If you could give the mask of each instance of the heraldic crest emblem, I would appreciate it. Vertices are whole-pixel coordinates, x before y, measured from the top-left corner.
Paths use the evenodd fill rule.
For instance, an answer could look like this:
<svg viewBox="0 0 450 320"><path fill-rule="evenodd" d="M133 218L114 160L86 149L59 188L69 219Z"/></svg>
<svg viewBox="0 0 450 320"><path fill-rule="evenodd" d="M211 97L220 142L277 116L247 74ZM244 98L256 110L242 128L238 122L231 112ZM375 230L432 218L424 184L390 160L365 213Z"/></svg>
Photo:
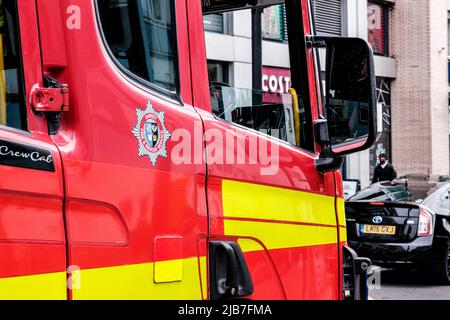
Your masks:
<svg viewBox="0 0 450 320"><path fill-rule="evenodd" d="M149 100L145 110L138 108L136 110L137 120L137 124L131 131L138 141L139 145L139 151L138 153L139 157L144 157L148 156L153 166L155 166L159 157L168 158L166 145L171 136L171 134L165 126L165 114L163 111L157 112Z"/></svg>

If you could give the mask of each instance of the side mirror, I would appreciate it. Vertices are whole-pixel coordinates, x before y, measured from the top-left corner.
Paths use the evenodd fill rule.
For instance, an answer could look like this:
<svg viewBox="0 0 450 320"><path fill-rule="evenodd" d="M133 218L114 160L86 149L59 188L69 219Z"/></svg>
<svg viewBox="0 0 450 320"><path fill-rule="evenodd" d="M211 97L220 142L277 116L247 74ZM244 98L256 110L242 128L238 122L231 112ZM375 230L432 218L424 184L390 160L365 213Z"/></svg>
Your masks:
<svg viewBox="0 0 450 320"><path fill-rule="evenodd" d="M326 42L327 54L326 87L326 109L330 147L333 156L341 157L345 155L365 150L371 147L377 138L377 105L373 50L367 42L358 38L331 38Z"/></svg>

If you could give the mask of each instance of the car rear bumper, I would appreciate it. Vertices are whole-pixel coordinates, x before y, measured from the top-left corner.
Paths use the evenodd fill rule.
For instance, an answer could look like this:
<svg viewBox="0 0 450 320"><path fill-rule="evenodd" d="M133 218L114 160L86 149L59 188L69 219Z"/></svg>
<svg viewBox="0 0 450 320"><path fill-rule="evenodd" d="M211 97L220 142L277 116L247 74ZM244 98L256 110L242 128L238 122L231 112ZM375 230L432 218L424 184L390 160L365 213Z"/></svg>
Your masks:
<svg viewBox="0 0 450 320"><path fill-rule="evenodd" d="M370 258L374 264L381 265L401 264L410 263L421 263L426 261L432 250L433 240L433 236L428 237L421 237L409 243L382 243L370 242L348 241L351 248L353 248L360 256L364 256Z"/></svg>

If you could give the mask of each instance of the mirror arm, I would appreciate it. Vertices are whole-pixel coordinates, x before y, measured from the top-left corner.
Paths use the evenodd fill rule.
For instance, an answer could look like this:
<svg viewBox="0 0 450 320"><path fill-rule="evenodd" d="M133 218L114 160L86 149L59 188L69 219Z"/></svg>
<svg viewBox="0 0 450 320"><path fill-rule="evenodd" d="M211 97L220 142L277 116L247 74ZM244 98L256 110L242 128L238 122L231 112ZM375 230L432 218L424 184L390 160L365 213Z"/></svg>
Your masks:
<svg viewBox="0 0 450 320"><path fill-rule="evenodd" d="M306 36L305 39L306 47L309 48L326 48L328 41L333 37L319 36Z"/></svg>
<svg viewBox="0 0 450 320"><path fill-rule="evenodd" d="M334 155L331 151L330 147L326 147L321 153L319 157L315 162L316 169L322 174L324 174L328 172L332 172L336 171L341 170L344 163L344 157L339 157Z"/></svg>
<svg viewBox="0 0 450 320"><path fill-rule="evenodd" d="M344 157L339 157L334 155L331 149L329 133L328 128L328 121L325 119L321 119L314 121L314 127L315 139L318 144L323 146L323 150L320 154L319 159L315 160L315 165L318 171L323 174L327 172L331 172L336 171L341 169L344 162Z"/></svg>

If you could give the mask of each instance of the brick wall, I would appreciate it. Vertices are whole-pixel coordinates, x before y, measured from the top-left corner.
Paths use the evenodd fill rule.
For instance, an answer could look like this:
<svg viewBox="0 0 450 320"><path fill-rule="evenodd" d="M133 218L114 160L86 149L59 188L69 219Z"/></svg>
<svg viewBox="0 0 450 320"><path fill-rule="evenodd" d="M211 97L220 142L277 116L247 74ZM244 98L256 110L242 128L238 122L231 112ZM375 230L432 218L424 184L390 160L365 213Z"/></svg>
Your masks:
<svg viewBox="0 0 450 320"><path fill-rule="evenodd" d="M400 175L417 174L429 176L440 175L447 175L449 171L448 100L447 67L447 51L446 47L447 29L447 0L397 0L391 15L391 54L397 59L398 69L397 77L392 86L392 133L393 163Z"/></svg>

